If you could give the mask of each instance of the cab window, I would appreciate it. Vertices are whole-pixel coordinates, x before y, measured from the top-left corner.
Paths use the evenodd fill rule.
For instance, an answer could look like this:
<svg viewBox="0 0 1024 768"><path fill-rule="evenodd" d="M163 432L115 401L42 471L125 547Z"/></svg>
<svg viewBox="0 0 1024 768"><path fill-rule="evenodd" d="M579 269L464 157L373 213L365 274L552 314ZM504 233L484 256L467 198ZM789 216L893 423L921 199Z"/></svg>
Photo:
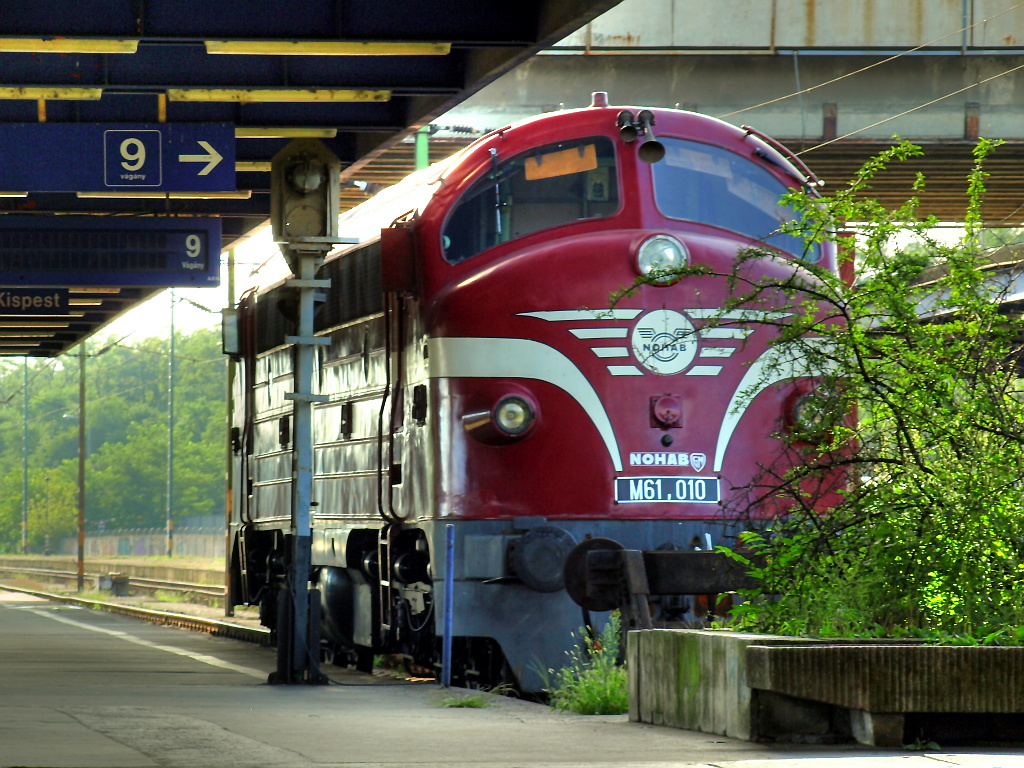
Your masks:
<svg viewBox="0 0 1024 768"><path fill-rule="evenodd" d="M443 253L449 262L458 263L494 246L542 230L573 222L610 216L618 210L619 199L613 142L603 136L582 139L549 144L506 159L497 156L489 169L454 206L442 233Z"/></svg>
<svg viewBox="0 0 1024 768"><path fill-rule="evenodd" d="M794 218L794 213L780 203L780 198L790 189L767 170L749 159L715 146L669 137L658 137L667 149L664 159L652 166L657 206L662 213L671 218L709 224L758 240L807 261L818 261L821 252L817 245L806 245L802 239L778 232L781 224Z"/></svg>

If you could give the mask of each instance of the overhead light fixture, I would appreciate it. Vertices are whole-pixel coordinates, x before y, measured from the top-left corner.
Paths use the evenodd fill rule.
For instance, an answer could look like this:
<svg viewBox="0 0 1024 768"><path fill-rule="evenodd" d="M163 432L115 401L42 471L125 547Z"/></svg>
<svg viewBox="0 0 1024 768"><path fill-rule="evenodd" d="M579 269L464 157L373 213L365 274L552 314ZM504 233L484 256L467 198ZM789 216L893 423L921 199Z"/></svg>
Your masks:
<svg viewBox="0 0 1024 768"><path fill-rule="evenodd" d="M235 168L237 172L270 172L272 164L270 161L236 161Z"/></svg>
<svg viewBox="0 0 1024 768"><path fill-rule="evenodd" d="M11 100L99 100L102 96L103 88L67 87L17 87L5 86L0 88L0 99Z"/></svg>
<svg viewBox="0 0 1024 768"><path fill-rule="evenodd" d="M44 319L48 320L59 316L61 319L80 318L84 317L85 311L69 311L52 312L47 314L9 314L0 316L9 318L16 317L20 319Z"/></svg>
<svg viewBox="0 0 1024 768"><path fill-rule="evenodd" d="M98 286L94 287L69 287L68 290L70 294L82 293L99 294L118 294L122 291L120 287L109 287Z"/></svg>
<svg viewBox="0 0 1024 768"><path fill-rule="evenodd" d="M28 197L28 192L0 192L0 198L23 198Z"/></svg>
<svg viewBox="0 0 1024 768"><path fill-rule="evenodd" d="M451 52L451 43L409 42L364 42L352 41L268 40L213 40L204 42L208 54L261 55L351 56L401 56L446 55Z"/></svg>
<svg viewBox="0 0 1024 768"><path fill-rule="evenodd" d="M136 53L139 39L104 39L86 38L48 37L46 38L0 38L0 52L9 53L25 52L34 53L96 53L129 54Z"/></svg>
<svg viewBox="0 0 1024 768"><path fill-rule="evenodd" d="M250 199L252 195L252 190L235 190L237 191L183 192L125 191L111 191L77 192L76 196L81 199Z"/></svg>
<svg viewBox="0 0 1024 768"><path fill-rule="evenodd" d="M70 306L76 306L80 307L87 306L103 306L103 299L93 298L69 298L68 302Z"/></svg>
<svg viewBox="0 0 1024 768"><path fill-rule="evenodd" d="M391 90L324 89L265 88L249 89L213 89L189 88L187 89L167 89L167 96L170 101L233 102L242 103L271 103L286 102L295 103L318 102L385 102L391 99Z"/></svg>
<svg viewBox="0 0 1024 768"><path fill-rule="evenodd" d="M24 328L53 328L57 329L70 327L70 323L66 322L45 320L0 320L0 329L9 328L19 329Z"/></svg>
<svg viewBox="0 0 1024 768"><path fill-rule="evenodd" d="M20 339L43 338L52 338L56 335L55 332L46 332L44 331L34 332L14 331L0 330L0 339ZM6 345L9 342L0 342Z"/></svg>
<svg viewBox="0 0 1024 768"><path fill-rule="evenodd" d="M235 126L235 138L335 138L338 132L336 128L294 127L241 127Z"/></svg>

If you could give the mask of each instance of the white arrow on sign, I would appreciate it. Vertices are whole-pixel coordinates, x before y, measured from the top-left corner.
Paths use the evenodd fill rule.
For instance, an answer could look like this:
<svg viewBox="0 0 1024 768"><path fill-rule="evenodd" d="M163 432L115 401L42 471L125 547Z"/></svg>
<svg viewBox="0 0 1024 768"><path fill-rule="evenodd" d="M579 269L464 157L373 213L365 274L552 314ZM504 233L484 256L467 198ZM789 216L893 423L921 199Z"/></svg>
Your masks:
<svg viewBox="0 0 1024 768"><path fill-rule="evenodd" d="M182 154L178 156L179 162L187 162L185 163L198 162L207 163L206 167L199 171L198 175L204 176L209 174L220 162L223 158L207 141L197 140L197 142L208 154Z"/></svg>

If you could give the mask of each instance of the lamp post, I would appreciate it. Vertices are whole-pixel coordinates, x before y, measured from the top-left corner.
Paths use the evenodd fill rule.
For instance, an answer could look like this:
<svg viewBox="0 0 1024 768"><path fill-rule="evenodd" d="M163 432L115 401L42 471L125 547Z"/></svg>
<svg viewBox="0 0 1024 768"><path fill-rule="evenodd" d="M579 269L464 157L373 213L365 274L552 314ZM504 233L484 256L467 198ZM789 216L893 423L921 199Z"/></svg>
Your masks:
<svg viewBox="0 0 1024 768"><path fill-rule="evenodd" d="M175 328L174 319L175 291L171 287L170 294L170 333L168 363L168 431L166 509L166 555L170 558L173 554L173 519L172 515L173 505L174 475L174 389L175 367Z"/></svg>
<svg viewBox="0 0 1024 768"><path fill-rule="evenodd" d="M28 516L28 404L29 392L28 357L23 357L23 419L22 442L22 520L21 543L21 554L27 554Z"/></svg>
<svg viewBox="0 0 1024 768"><path fill-rule="evenodd" d="M77 543L77 588L80 593L84 589L85 509L86 505L85 486L86 433L86 373L85 369L86 349L86 342L82 341L79 347L79 365L78 446L78 520Z"/></svg>
<svg viewBox="0 0 1024 768"><path fill-rule="evenodd" d="M51 503L50 488L50 477L48 472L44 477L46 492L46 505L44 509L44 555L48 557L51 553L50 544L49 512Z"/></svg>

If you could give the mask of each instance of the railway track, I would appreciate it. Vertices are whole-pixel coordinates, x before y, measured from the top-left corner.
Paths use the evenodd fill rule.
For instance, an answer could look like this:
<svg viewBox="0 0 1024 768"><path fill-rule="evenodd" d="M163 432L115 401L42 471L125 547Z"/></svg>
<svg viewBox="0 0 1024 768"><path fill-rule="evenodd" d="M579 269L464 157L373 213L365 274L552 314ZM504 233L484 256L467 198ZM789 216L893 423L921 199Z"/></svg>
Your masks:
<svg viewBox="0 0 1024 768"><path fill-rule="evenodd" d="M263 627L252 627L232 622L187 614L141 607L126 604L47 592L39 590L0 584L2 590L31 595L52 601L97 610L102 610L156 624L175 627L262 645L274 645L274 634Z"/></svg>
<svg viewBox="0 0 1024 768"><path fill-rule="evenodd" d="M225 587L207 584L167 581L130 575L126 576L128 588L150 594L161 592L167 592L182 596L207 605L221 605L225 594ZM77 571L0 564L0 574L13 574L23 577L41 579L54 582L77 582ZM111 578L111 574L86 573L85 578L91 582L98 578Z"/></svg>

